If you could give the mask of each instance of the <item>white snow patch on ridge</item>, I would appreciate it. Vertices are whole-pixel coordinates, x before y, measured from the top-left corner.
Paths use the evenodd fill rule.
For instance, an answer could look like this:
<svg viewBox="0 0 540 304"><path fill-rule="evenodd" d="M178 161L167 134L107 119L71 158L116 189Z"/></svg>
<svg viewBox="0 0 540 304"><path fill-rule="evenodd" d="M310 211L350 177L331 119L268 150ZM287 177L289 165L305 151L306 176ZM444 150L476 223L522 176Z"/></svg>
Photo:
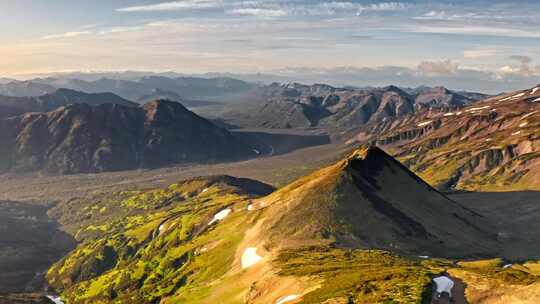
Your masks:
<svg viewBox="0 0 540 304"><path fill-rule="evenodd" d="M490 108L489 104L488 106L480 107L471 108L466 110L468 112L477 111Z"/></svg>
<svg viewBox="0 0 540 304"><path fill-rule="evenodd" d="M523 119L524 119L533 115L539 112L538 110L536 111L534 111L525 115L520 118Z"/></svg>
<svg viewBox="0 0 540 304"><path fill-rule="evenodd" d="M511 134L512 135L518 135L522 132L520 131L518 131Z"/></svg>
<svg viewBox="0 0 540 304"><path fill-rule="evenodd" d="M539 89L540 91L540 87L535 87L530 94L530 95L534 95Z"/></svg>
<svg viewBox="0 0 540 304"><path fill-rule="evenodd" d="M248 247L244 252L241 258L241 261L242 269L245 269L250 267L254 265L259 262L262 258L261 256L260 256L256 253L257 249L256 247Z"/></svg>
<svg viewBox="0 0 540 304"><path fill-rule="evenodd" d="M416 126L421 127L427 125L433 122L431 121L428 121L420 123Z"/></svg>
<svg viewBox="0 0 540 304"><path fill-rule="evenodd" d="M46 297L56 304L64 304L64 303L61 299L60 297L48 295Z"/></svg>
<svg viewBox="0 0 540 304"><path fill-rule="evenodd" d="M294 300L300 297L299 295L293 294L295 295L290 295L282 297L277 300L276 304L283 304Z"/></svg>
<svg viewBox="0 0 540 304"><path fill-rule="evenodd" d="M448 116L452 116L456 114L453 113L445 113L444 116L447 117Z"/></svg>
<svg viewBox="0 0 540 304"><path fill-rule="evenodd" d="M523 127L527 126L528 122L524 122L520 124L519 127Z"/></svg>
<svg viewBox="0 0 540 304"><path fill-rule="evenodd" d="M207 225L209 225L213 224L215 222L220 221L227 217L232 211L232 209L228 208L219 212L215 215L214 216L213 220Z"/></svg>
<svg viewBox="0 0 540 304"><path fill-rule="evenodd" d="M451 291L454 286L454 282L452 280L445 276L441 276L441 277L434 278L433 280L436 284L437 288L437 293L441 294L441 293L445 292L452 296L452 292Z"/></svg>

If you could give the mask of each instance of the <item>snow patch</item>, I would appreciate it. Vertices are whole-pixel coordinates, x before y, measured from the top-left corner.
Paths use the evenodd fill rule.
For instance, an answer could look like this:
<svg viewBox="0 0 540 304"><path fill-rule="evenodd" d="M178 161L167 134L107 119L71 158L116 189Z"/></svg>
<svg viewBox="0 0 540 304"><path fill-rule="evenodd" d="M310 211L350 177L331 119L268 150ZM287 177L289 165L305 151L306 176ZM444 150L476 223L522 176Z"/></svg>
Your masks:
<svg viewBox="0 0 540 304"><path fill-rule="evenodd" d="M534 95L539 89L540 91L540 87L535 87L537 88L533 88L531 93L530 94L530 95Z"/></svg>
<svg viewBox="0 0 540 304"><path fill-rule="evenodd" d="M520 118L523 119L524 119L533 115L539 112L538 110L536 111L534 111L525 115Z"/></svg>
<svg viewBox="0 0 540 304"><path fill-rule="evenodd" d="M528 122L524 122L520 124L519 127L523 127L527 126Z"/></svg>
<svg viewBox="0 0 540 304"><path fill-rule="evenodd" d="M276 304L282 304L295 300L300 297L300 295L292 294L294 295L290 295L282 297L277 300Z"/></svg>
<svg viewBox="0 0 540 304"><path fill-rule="evenodd" d="M490 108L491 106L488 105L483 107L477 107L468 109L465 111L470 112L479 111Z"/></svg>
<svg viewBox="0 0 540 304"><path fill-rule="evenodd" d="M540 102L540 98L538 98L532 101L533 102Z"/></svg>
<svg viewBox="0 0 540 304"><path fill-rule="evenodd" d="M241 261L242 269L245 269L250 267L254 265L259 262L262 258L261 256L260 256L256 253L257 249L256 247L247 247L242 256Z"/></svg>
<svg viewBox="0 0 540 304"><path fill-rule="evenodd" d="M208 223L209 226L215 222L220 221L226 218L232 211L232 209L228 208L219 212L215 215L214 216L213 220Z"/></svg>
<svg viewBox="0 0 540 304"><path fill-rule="evenodd" d="M512 264L507 264L503 266L503 269L507 269L512 267L514 265Z"/></svg>
<svg viewBox="0 0 540 304"><path fill-rule="evenodd" d="M512 135L518 135L522 132L520 131L518 131L511 134Z"/></svg>
<svg viewBox="0 0 540 304"><path fill-rule="evenodd" d="M488 138L484 141L489 142L493 141L492 140L491 138Z"/></svg>
<svg viewBox="0 0 540 304"><path fill-rule="evenodd" d="M46 296L46 297L56 304L64 304L64 303L61 299L60 297L49 295Z"/></svg>
<svg viewBox="0 0 540 304"><path fill-rule="evenodd" d="M256 149L251 150L258 155L260 154L260 151Z"/></svg>
<svg viewBox="0 0 540 304"><path fill-rule="evenodd" d="M445 113L444 116L446 117L455 115L455 113Z"/></svg>
<svg viewBox="0 0 540 304"><path fill-rule="evenodd" d="M430 257L426 255L422 255L417 257L424 259L429 259Z"/></svg>
<svg viewBox="0 0 540 304"><path fill-rule="evenodd" d="M517 94L513 96L512 95L512 99L515 99L523 96L527 93L519 93L521 94Z"/></svg>
<svg viewBox="0 0 540 304"><path fill-rule="evenodd" d="M204 193L208 191L210 189L206 188L202 190L201 193Z"/></svg>
<svg viewBox="0 0 540 304"><path fill-rule="evenodd" d="M250 211L254 210L254 208L252 204L250 204L247 206L247 210Z"/></svg>
<svg viewBox="0 0 540 304"><path fill-rule="evenodd" d="M431 121L428 121L420 123L416 126L421 127L427 125L433 122Z"/></svg>
<svg viewBox="0 0 540 304"><path fill-rule="evenodd" d="M441 293L445 292L449 294L451 298L452 296L452 295L451 291L454 286L454 282L452 280L445 276L440 276L442 277L437 277L433 279L437 287L437 293L441 294Z"/></svg>

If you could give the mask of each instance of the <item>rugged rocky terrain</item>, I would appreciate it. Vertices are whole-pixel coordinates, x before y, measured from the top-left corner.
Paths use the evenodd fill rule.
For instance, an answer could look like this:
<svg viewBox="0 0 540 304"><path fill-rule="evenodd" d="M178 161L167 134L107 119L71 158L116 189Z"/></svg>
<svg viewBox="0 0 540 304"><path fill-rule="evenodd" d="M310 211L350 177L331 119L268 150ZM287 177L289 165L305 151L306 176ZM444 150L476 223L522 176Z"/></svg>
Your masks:
<svg viewBox="0 0 540 304"><path fill-rule="evenodd" d="M205 162L239 159L257 155L252 148L235 137L225 130L194 114L178 103L162 100L148 103L141 107L126 106L108 103L93 107L86 104L72 104L47 113L30 113L0 120L0 137L3 143L0 149L0 172L14 171L18 172L39 171L68 174L86 172L96 172L160 166L174 163Z"/></svg>
<svg viewBox="0 0 540 304"><path fill-rule="evenodd" d="M400 119L370 124L351 141L372 141L385 146L407 166L433 185L443 189L488 190L509 190L538 189L540 184L539 168L540 162L540 135L537 130L540 123L540 87L510 93L486 99L473 105L454 110L427 109Z"/></svg>
<svg viewBox="0 0 540 304"><path fill-rule="evenodd" d="M423 263L416 255L421 254L447 257L459 255L472 257L495 254L500 250L485 218L461 206L433 189L381 150L372 148L360 150L331 166L320 170L266 196L273 188L256 181L229 177L198 178L177 183L162 189L105 194L88 201L73 201L58 205L51 213L81 242L76 249L50 269L47 275L49 284L61 291L66 301L80 303L108 303L112 301L138 303L277 303L285 298L294 303L372 303L390 301L398 303L420 302L431 296L429 279L443 269L439 263Z"/></svg>
<svg viewBox="0 0 540 304"><path fill-rule="evenodd" d="M84 103L93 106L108 103L129 106L137 106L136 104L111 93L92 93L92 94L66 89L58 89L51 93L35 97L22 97L0 96L0 118L19 115L30 112L46 112L51 111L59 107L71 104L79 104Z"/></svg>
<svg viewBox="0 0 540 304"><path fill-rule="evenodd" d="M364 89L344 88L337 88L323 84L305 85L295 83L282 85L276 83L259 89L253 99L261 101L262 105L255 109L249 108L245 111L240 110L227 115L230 120L240 125L269 127L274 128L300 128L317 127L348 129L357 127L369 123L384 120L390 120L410 114L424 108L454 108L472 103L475 99L440 87L434 88L421 88L407 92L397 87L392 86L381 88Z"/></svg>

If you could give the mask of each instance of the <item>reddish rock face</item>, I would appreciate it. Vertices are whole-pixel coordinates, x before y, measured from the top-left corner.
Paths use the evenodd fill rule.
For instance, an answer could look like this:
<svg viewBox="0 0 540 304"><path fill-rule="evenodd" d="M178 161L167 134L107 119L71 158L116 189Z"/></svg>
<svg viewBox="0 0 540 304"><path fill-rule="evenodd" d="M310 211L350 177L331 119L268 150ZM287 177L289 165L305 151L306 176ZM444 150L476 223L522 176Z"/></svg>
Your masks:
<svg viewBox="0 0 540 304"><path fill-rule="evenodd" d="M94 107L84 104L69 105L47 113L31 113L20 116L0 120L0 138L4 144L0 149L0 171L32 171L41 170L51 173L67 174L131 169L143 167L152 167L175 163L202 162L237 159L248 157L254 153L250 147L234 137L227 131L194 114L178 103L161 100L151 102L142 107L132 107L115 104L104 104Z"/></svg>
<svg viewBox="0 0 540 304"><path fill-rule="evenodd" d="M382 122L375 122L365 126L352 141L371 141L388 148L410 168L432 184L442 189L454 188L471 190L516 187L512 189L538 189L540 185L540 137L538 130L540 123L540 86L489 98L471 105L454 109L422 109L412 115Z"/></svg>

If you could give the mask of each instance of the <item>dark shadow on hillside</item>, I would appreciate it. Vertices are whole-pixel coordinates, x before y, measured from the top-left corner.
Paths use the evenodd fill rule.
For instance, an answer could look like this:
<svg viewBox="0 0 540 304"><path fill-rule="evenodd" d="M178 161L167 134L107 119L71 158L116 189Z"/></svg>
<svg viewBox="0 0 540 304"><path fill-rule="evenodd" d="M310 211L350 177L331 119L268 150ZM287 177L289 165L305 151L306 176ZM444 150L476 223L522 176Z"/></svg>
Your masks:
<svg viewBox="0 0 540 304"><path fill-rule="evenodd" d="M47 211L50 206L17 202L0 201L0 293L15 292L30 292L42 290L45 285L44 276L47 269L75 246L75 241L72 236L60 230L57 223L47 216Z"/></svg>
<svg viewBox="0 0 540 304"><path fill-rule="evenodd" d="M293 134L271 133L255 131L244 131L240 130L238 131L233 131L233 134L243 141L248 143L258 151L262 155L279 155L303 148L328 144L331 142L329 135L305 135Z"/></svg>
<svg viewBox="0 0 540 304"><path fill-rule="evenodd" d="M483 215L489 219L497 229L496 233L503 248L503 257L513 260L540 259L540 191L515 191L513 192L467 192L448 195L453 199L467 207Z"/></svg>

